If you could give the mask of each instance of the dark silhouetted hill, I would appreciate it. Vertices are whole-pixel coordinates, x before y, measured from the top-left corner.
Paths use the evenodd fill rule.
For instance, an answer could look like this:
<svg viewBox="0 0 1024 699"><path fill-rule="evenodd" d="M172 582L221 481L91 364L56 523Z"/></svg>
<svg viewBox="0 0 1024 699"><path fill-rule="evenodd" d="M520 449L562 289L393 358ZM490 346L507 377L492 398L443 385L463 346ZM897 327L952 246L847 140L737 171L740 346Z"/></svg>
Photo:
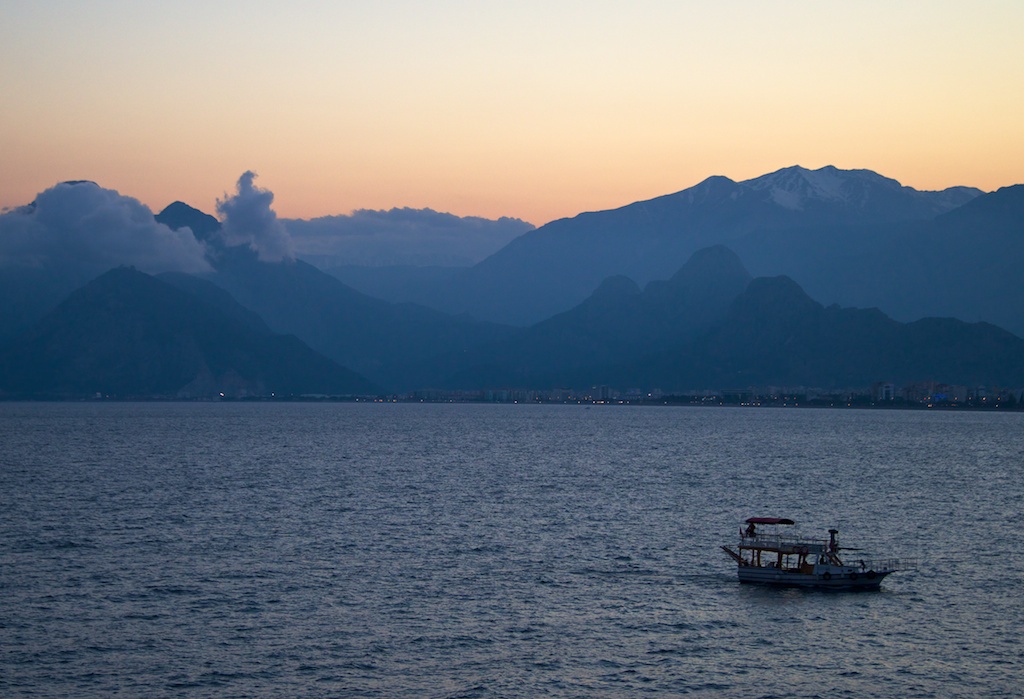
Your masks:
<svg viewBox="0 0 1024 699"><path fill-rule="evenodd" d="M189 228L198 240L207 242L214 241L221 229L221 224L219 220L212 216L190 206L180 201L176 201L166 207L154 217L156 221L174 229Z"/></svg>
<svg viewBox="0 0 1024 699"><path fill-rule="evenodd" d="M0 267L0 346L24 333L72 292L89 281L91 275L78 270L49 265L36 267L22 266Z"/></svg>
<svg viewBox="0 0 1024 699"><path fill-rule="evenodd" d="M215 304L129 267L108 271L68 297L21 338L7 345L0 354L0 389L9 396L65 398L101 395L124 397L186 397L291 395L304 394L374 394L379 390L368 381L308 348L295 337L274 335L259 326L258 320L238 309L229 313L222 308L230 303L224 297Z"/></svg>
<svg viewBox="0 0 1024 699"><path fill-rule="evenodd" d="M709 333L674 350L642 359L607 378L630 385L656 386L677 390L766 386L837 388L866 387L881 380L899 385L916 381L934 381L971 386L1018 386L1024 384L1024 340L988 323L970 323L948 318L929 318L910 323L899 323L876 309L825 307L811 299L794 281L786 277L756 278L734 302L723 322Z"/></svg>

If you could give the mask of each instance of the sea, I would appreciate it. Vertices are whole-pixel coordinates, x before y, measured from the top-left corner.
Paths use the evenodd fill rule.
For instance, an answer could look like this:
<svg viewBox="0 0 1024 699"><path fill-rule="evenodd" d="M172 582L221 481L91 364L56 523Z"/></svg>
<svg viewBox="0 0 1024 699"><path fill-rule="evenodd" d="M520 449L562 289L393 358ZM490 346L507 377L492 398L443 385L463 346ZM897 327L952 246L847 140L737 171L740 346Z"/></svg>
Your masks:
<svg viewBox="0 0 1024 699"><path fill-rule="evenodd" d="M499 404L311 403L0 403L0 696L7 697L824 697L1010 697L1024 692L1024 413L786 408ZM848 555L914 558L918 567L887 576L879 592L825 592L741 585L721 544L733 544L748 516L789 516L800 533L824 538L837 527L842 545L865 549Z"/></svg>

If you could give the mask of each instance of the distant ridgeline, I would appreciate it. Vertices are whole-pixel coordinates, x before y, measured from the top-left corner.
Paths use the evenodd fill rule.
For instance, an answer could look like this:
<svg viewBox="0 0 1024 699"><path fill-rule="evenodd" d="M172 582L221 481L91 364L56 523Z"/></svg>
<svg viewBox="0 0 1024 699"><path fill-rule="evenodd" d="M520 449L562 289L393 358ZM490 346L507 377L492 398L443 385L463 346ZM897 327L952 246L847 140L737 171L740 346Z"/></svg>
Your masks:
<svg viewBox="0 0 1024 699"><path fill-rule="evenodd" d="M167 398L412 396L417 398L643 400L686 395L682 402L867 404L1015 405L1024 380L1024 186L1009 187L990 194L964 188L922 193L868 171L787 169L743 183L715 177L679 193L617 209L564 219L525 233L472 267L435 268L368 267L329 274L301 260L264 261L246 245L228 246L216 218L177 202L156 216L156 222L179 232L186 229L207 249L208 272L151 276L125 267L81 280L64 268L10 265L0 269L0 291L15 301L0 312L0 396L11 398ZM349 274L361 291L337 278Z"/></svg>

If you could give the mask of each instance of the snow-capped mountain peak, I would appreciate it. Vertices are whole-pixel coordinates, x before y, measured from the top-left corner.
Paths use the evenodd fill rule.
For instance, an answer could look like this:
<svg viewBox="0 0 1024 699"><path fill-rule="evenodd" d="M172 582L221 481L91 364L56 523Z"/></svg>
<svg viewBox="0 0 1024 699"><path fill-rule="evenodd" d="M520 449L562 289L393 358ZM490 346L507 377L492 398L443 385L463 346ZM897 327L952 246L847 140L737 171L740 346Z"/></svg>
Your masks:
<svg viewBox="0 0 1024 699"><path fill-rule="evenodd" d="M901 189L900 183L867 170L840 170L831 165L813 171L799 166L793 166L740 183L755 190L767 192L776 204L789 210L802 210L809 200L858 205L863 202L869 189L880 187L891 190Z"/></svg>

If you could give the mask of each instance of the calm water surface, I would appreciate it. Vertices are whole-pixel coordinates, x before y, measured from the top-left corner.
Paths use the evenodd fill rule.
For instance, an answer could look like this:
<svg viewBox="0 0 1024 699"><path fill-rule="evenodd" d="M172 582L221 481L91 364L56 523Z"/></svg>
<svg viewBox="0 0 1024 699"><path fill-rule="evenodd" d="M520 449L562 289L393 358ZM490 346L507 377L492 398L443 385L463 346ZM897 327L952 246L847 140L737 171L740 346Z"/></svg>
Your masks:
<svg viewBox="0 0 1024 699"><path fill-rule="evenodd" d="M477 405L258 404L0 404L0 696L285 697L618 697L700 695L751 697L962 697L1019 695L1024 669L1024 537L1019 536L1024 462L1024 415L879 411ZM837 525L846 544L864 544L876 554L919 557L920 568L888 577L879 593L825 593L740 586L720 544L733 542L741 519L753 515L790 516L809 534Z"/></svg>

